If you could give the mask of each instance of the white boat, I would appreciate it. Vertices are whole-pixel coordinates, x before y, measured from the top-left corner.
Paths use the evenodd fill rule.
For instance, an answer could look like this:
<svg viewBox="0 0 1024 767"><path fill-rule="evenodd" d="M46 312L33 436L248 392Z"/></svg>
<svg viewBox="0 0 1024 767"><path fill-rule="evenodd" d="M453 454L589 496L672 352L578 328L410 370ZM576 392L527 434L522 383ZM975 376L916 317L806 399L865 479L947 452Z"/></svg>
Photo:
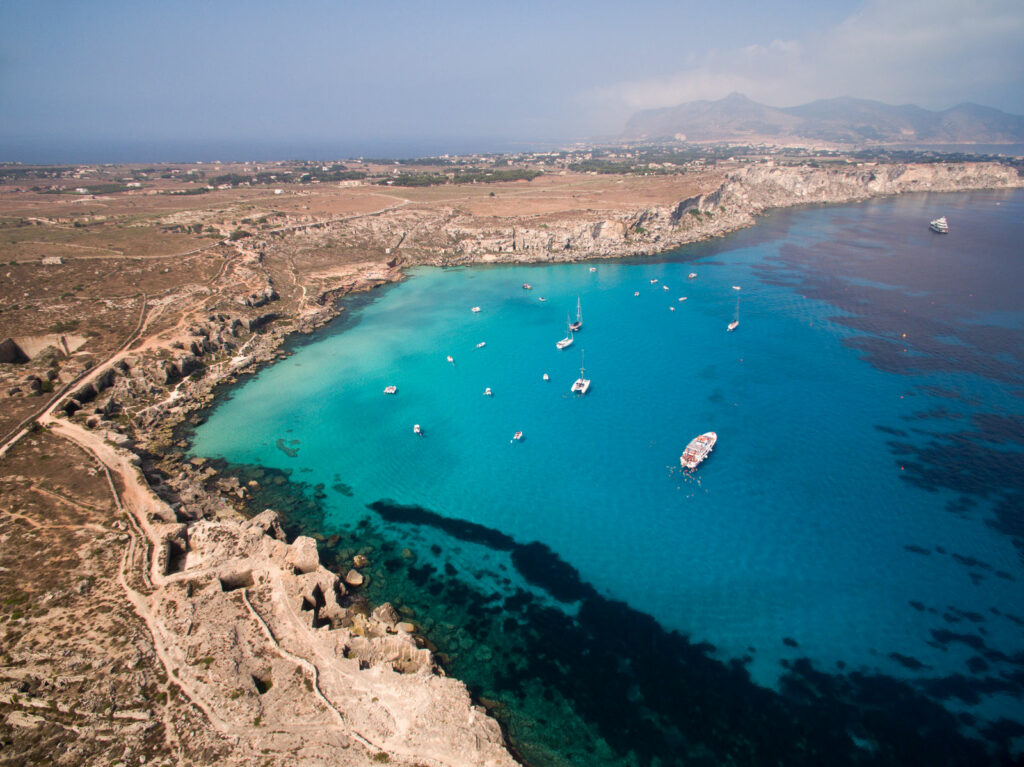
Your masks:
<svg viewBox="0 0 1024 767"><path fill-rule="evenodd" d="M640 295L639 291L636 291L634 294L635 297Z"/></svg>
<svg viewBox="0 0 1024 767"><path fill-rule="evenodd" d="M693 272L692 272L688 274L688 278L691 279L693 279L697 277L697 273Z"/></svg>
<svg viewBox="0 0 1024 767"><path fill-rule="evenodd" d="M669 310L674 312L677 309L673 306L671 306L670 305Z"/></svg>
<svg viewBox="0 0 1024 767"><path fill-rule="evenodd" d="M597 271L596 267L590 267L589 270L592 273Z"/></svg>
<svg viewBox="0 0 1024 767"><path fill-rule="evenodd" d="M717 435L713 432L707 432L691 440L683 452L680 458L681 467L688 469L696 468L710 453L717 440Z"/></svg>
<svg viewBox="0 0 1024 767"><path fill-rule="evenodd" d="M653 285L657 284L658 280L657 278L653 278L650 280L650 284Z"/></svg>
<svg viewBox="0 0 1024 767"><path fill-rule="evenodd" d="M570 323L569 328L571 331L575 332L579 331L582 327L582 322L581 305L580 299L578 296L577 307L577 317L575 322Z"/></svg>
<svg viewBox="0 0 1024 767"><path fill-rule="evenodd" d="M484 391L484 396L493 396L492 391L490 387L486 387Z"/></svg>
<svg viewBox="0 0 1024 767"><path fill-rule="evenodd" d="M949 232L948 222L945 215L930 222L929 226L931 230L937 233L942 233L944 234Z"/></svg>
<svg viewBox="0 0 1024 767"><path fill-rule="evenodd" d="M397 386L393 385L389 385L384 388L384 393L390 395L397 394Z"/></svg>
<svg viewBox="0 0 1024 767"><path fill-rule="evenodd" d="M539 301L542 302L546 302L547 299L544 297L539 297Z"/></svg>
<svg viewBox="0 0 1024 767"><path fill-rule="evenodd" d="M413 428L413 433L416 435L422 436L423 432L419 424L415 424Z"/></svg>
<svg viewBox="0 0 1024 767"><path fill-rule="evenodd" d="M479 342L476 346L475 348L483 348L485 345L486 347L486 342Z"/></svg>
<svg viewBox="0 0 1024 767"><path fill-rule="evenodd" d="M511 441L521 441L523 437L523 432L521 431L516 431Z"/></svg>
<svg viewBox="0 0 1024 767"><path fill-rule="evenodd" d="M475 306L471 308L471 312L475 313L479 313L482 309L478 306Z"/></svg>
<svg viewBox="0 0 1024 767"><path fill-rule="evenodd" d="M687 297L685 296L678 298L678 302L683 302L687 300Z"/></svg>
<svg viewBox="0 0 1024 767"><path fill-rule="evenodd" d="M522 286L523 290L531 290L533 286L528 283L524 282Z"/></svg>
<svg viewBox="0 0 1024 767"><path fill-rule="evenodd" d="M740 294L737 292L736 307L734 320L727 325L727 332L732 332L738 327L739 321L739 308ZM740 286L732 286L736 291L740 290Z"/></svg>
<svg viewBox="0 0 1024 767"><path fill-rule="evenodd" d="M572 345L574 341L571 323L567 315L567 336L557 342L556 343L556 349L562 350Z"/></svg>
<svg viewBox="0 0 1024 767"><path fill-rule="evenodd" d="M586 394L590 387L591 381L584 377L585 369L583 365L583 353L581 350L581 360L580 377L574 381L571 388L571 392L581 395Z"/></svg>
<svg viewBox="0 0 1024 767"><path fill-rule="evenodd" d="M446 361L454 365L454 360L452 356L450 355L448 355L446 359L448 360Z"/></svg>
<svg viewBox="0 0 1024 767"><path fill-rule="evenodd" d="M549 375L548 373L544 373L541 380L548 381L550 380Z"/></svg>
<svg viewBox="0 0 1024 767"><path fill-rule="evenodd" d="M663 285L663 290L668 291L669 289L670 288L666 285Z"/></svg>

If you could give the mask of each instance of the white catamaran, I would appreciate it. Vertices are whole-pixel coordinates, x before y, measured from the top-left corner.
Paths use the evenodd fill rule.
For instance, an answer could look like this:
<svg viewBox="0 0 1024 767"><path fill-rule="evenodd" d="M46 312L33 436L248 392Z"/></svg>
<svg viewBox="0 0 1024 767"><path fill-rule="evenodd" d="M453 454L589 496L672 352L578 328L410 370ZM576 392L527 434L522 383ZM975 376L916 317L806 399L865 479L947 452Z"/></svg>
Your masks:
<svg viewBox="0 0 1024 767"><path fill-rule="evenodd" d="M584 361L584 355L581 349L581 360L580 377L575 380L571 388L571 392L582 395L587 393L591 383L590 379L584 378L585 370L583 363Z"/></svg>

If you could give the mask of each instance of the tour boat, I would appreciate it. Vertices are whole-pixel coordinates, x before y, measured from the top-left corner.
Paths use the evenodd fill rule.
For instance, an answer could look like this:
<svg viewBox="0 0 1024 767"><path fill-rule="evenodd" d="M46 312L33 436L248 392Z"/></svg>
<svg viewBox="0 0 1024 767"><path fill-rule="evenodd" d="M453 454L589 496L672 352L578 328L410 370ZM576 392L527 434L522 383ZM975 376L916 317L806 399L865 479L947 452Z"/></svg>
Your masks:
<svg viewBox="0 0 1024 767"><path fill-rule="evenodd" d="M591 383L590 379L584 378L585 369L583 365L583 353L581 350L581 360L580 377L575 380L571 388L571 392L582 395L587 393Z"/></svg>
<svg viewBox="0 0 1024 767"><path fill-rule="evenodd" d="M397 386L393 385L389 385L384 388L384 393L387 394L392 395L397 393Z"/></svg>
<svg viewBox="0 0 1024 767"><path fill-rule="evenodd" d="M579 331L582 327L582 319L580 298L578 296L577 307L577 317L576 321L569 324L569 329L574 332Z"/></svg>
<svg viewBox="0 0 1024 767"><path fill-rule="evenodd" d="M480 313L481 309L479 306L475 306L471 308L471 312L476 313Z"/></svg>
<svg viewBox="0 0 1024 767"><path fill-rule="evenodd" d="M511 441L521 441L523 437L523 432L521 431L516 431Z"/></svg>
<svg viewBox="0 0 1024 767"><path fill-rule="evenodd" d="M413 428L413 432L414 434L422 436L423 432L419 424L415 424Z"/></svg>
<svg viewBox="0 0 1024 767"><path fill-rule="evenodd" d="M680 458L682 468L692 469L705 460L710 453L717 440L717 435L713 432L707 432L695 438L687 445Z"/></svg>
<svg viewBox="0 0 1024 767"><path fill-rule="evenodd" d="M556 349L562 350L569 347L574 341L570 322L567 315L567 336L557 342L556 343Z"/></svg>
<svg viewBox="0 0 1024 767"><path fill-rule="evenodd" d="M937 233L949 233L949 227L946 217L943 216L930 222L929 226L931 230Z"/></svg>

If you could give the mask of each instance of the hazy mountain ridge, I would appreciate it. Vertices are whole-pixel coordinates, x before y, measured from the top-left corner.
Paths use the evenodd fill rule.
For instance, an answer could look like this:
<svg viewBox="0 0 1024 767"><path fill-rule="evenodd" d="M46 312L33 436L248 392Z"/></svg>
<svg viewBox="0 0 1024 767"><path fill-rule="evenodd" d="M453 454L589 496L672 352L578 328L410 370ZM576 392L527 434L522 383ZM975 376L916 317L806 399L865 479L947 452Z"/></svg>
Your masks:
<svg viewBox="0 0 1024 767"><path fill-rule="evenodd" d="M968 102L942 111L932 111L913 105L896 106L875 101L845 97L821 100L793 107L777 108L757 103L737 92L716 101L693 101L673 107L636 112L628 121L623 134L624 139L655 139L678 138L690 141L763 141L771 143L786 141L847 144L893 144L1024 143L1024 117Z"/></svg>

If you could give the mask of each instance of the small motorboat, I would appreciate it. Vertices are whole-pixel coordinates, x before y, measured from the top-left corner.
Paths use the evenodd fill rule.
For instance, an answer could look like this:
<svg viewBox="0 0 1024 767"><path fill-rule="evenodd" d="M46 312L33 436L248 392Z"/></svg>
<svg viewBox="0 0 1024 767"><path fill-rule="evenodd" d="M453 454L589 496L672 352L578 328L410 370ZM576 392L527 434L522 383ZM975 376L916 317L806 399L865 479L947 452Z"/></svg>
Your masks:
<svg viewBox="0 0 1024 767"><path fill-rule="evenodd" d="M516 431L511 441L521 441L523 438L523 432L521 431Z"/></svg>
<svg viewBox="0 0 1024 767"><path fill-rule="evenodd" d="M528 283L524 282L521 287L525 290L530 290L532 289L532 285Z"/></svg>
<svg viewBox="0 0 1024 767"><path fill-rule="evenodd" d="M637 292L634 292L634 296L636 297L640 295L639 291L635 291Z"/></svg>
<svg viewBox="0 0 1024 767"><path fill-rule="evenodd" d="M678 298L678 302L683 302L687 300L687 297L685 296Z"/></svg>
<svg viewBox="0 0 1024 767"><path fill-rule="evenodd" d="M471 308L471 312L476 313L480 313L481 309L479 306L475 306Z"/></svg>
<svg viewBox="0 0 1024 767"><path fill-rule="evenodd" d="M393 385L389 385L384 388L384 393L388 395L393 395L397 393L397 386Z"/></svg>
<svg viewBox="0 0 1024 767"><path fill-rule="evenodd" d="M668 291L669 289L670 288L666 285L663 285L663 290Z"/></svg>
<svg viewBox="0 0 1024 767"><path fill-rule="evenodd" d="M589 270L592 273L597 271L596 267L590 267Z"/></svg>
<svg viewBox="0 0 1024 767"><path fill-rule="evenodd" d="M446 359L448 360L446 361L454 365L454 360L452 356L450 355L448 355Z"/></svg>
<svg viewBox="0 0 1024 767"><path fill-rule="evenodd" d="M475 348L483 348L485 345L486 347L486 342L479 342L476 346Z"/></svg>
<svg viewBox="0 0 1024 767"><path fill-rule="evenodd" d="M547 299L543 297L539 297L539 301L542 302L546 302Z"/></svg>
<svg viewBox="0 0 1024 767"><path fill-rule="evenodd" d="M657 278L653 278L650 280L650 284L653 285L657 284L658 283L658 279Z"/></svg>
<svg viewBox="0 0 1024 767"><path fill-rule="evenodd" d="M486 396L494 396L490 387L486 387L483 393L485 397Z"/></svg>
<svg viewBox="0 0 1024 767"><path fill-rule="evenodd" d="M423 436L423 432L420 425L419 424L415 424L413 428L413 432L414 434L419 436Z"/></svg>
<svg viewBox="0 0 1024 767"><path fill-rule="evenodd" d="M548 381L550 380L549 375L548 373L544 373L541 380Z"/></svg>
<svg viewBox="0 0 1024 767"><path fill-rule="evenodd" d="M676 310L674 306L670 306L669 309L669 310L674 312Z"/></svg>
<svg viewBox="0 0 1024 767"><path fill-rule="evenodd" d="M688 276L689 279L693 279L697 277L697 273L694 272L690 272Z"/></svg>

